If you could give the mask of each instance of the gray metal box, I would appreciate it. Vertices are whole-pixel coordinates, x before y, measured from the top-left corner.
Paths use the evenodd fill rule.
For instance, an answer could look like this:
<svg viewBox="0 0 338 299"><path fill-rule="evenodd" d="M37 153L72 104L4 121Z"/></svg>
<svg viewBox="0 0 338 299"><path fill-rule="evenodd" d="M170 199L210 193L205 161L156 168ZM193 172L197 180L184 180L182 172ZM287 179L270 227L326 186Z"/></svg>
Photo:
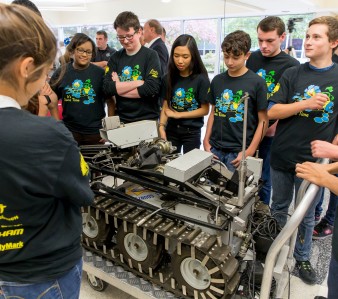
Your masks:
<svg viewBox="0 0 338 299"><path fill-rule="evenodd" d="M176 180L181 182L185 182L203 170L207 167L210 166L213 155L212 153L203 151L198 149L195 149L171 161L165 165L164 170L164 175L168 177Z"/></svg>

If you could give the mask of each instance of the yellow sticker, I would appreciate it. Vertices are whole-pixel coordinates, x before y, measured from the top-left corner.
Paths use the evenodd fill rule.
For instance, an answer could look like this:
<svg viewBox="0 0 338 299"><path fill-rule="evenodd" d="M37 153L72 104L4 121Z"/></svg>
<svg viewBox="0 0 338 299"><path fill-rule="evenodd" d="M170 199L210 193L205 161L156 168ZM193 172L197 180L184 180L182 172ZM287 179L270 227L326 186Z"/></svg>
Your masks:
<svg viewBox="0 0 338 299"><path fill-rule="evenodd" d="M80 154L80 165L81 171L83 176L87 176L89 172L89 167L87 163L85 161L81 153Z"/></svg>

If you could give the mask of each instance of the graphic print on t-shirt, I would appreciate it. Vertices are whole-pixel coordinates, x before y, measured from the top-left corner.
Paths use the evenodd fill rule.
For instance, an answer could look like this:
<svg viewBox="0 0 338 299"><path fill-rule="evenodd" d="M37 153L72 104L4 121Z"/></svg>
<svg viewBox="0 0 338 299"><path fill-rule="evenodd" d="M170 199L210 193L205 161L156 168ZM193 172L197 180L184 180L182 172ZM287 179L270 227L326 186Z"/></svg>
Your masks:
<svg viewBox="0 0 338 299"><path fill-rule="evenodd" d="M91 79L87 79L83 84L82 80L77 79L75 80L74 80L71 87L70 86L66 86L65 88L66 94L63 100L66 102L80 102L80 98L88 98L82 102L88 105L95 102L94 98L96 95L95 91L91 83Z"/></svg>
<svg viewBox="0 0 338 299"><path fill-rule="evenodd" d="M7 206L3 204L0 204L0 252L11 250L20 249L24 247L24 242L19 240L22 237L15 237L20 236L24 234L24 230L21 223L18 223L19 219L19 215L9 216L5 216L5 210Z"/></svg>
<svg viewBox="0 0 338 299"><path fill-rule="evenodd" d="M174 110L179 111L192 111L198 109L198 105L199 105L195 98L194 88L189 88L186 92L184 88L178 88L174 93L174 95L171 100L171 106Z"/></svg>
<svg viewBox="0 0 338 299"><path fill-rule="evenodd" d="M122 70L122 72L119 76L120 81L123 82L130 81L143 80L143 78L140 71L139 70L140 66L139 65L134 66L134 68L130 67L132 66L125 66Z"/></svg>
<svg viewBox="0 0 338 299"><path fill-rule="evenodd" d="M256 74L257 74L265 80L267 85L268 91L268 93L267 98L269 99L274 93L274 89L276 85L275 82L276 81L274 77L275 76L275 72L276 71L272 70L267 73L266 74L266 70L261 68L261 69L258 70Z"/></svg>
<svg viewBox="0 0 338 299"><path fill-rule="evenodd" d="M315 110L320 112L321 110L322 114L319 118L319 116L313 117L314 122L317 123L325 123L329 121L330 116L333 112L334 102L333 104L334 98L333 94L332 96L333 91L333 87L331 86L326 87L322 92L320 88L320 87L315 85L311 85L306 88L305 89L303 95L299 94L301 93L296 93L292 98L294 102L298 102L312 98L314 96L319 93L325 94L329 97L327 101L324 105L322 109ZM310 117L310 113L314 110L308 109L305 110L300 112L299 111L298 115L304 117Z"/></svg>
<svg viewBox="0 0 338 299"><path fill-rule="evenodd" d="M221 96L216 98L215 111L214 115L216 116L223 117L228 117L230 122L243 122L244 107L244 103L240 101L243 95L243 90L238 90L234 95L233 91L229 89L225 89L222 93Z"/></svg>

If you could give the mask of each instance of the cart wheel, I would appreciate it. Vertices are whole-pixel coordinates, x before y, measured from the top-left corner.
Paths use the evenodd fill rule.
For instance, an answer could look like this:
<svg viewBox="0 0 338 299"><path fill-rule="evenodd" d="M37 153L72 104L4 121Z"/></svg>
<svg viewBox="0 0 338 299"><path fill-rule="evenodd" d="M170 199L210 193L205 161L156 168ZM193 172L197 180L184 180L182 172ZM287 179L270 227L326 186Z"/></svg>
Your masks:
<svg viewBox="0 0 338 299"><path fill-rule="evenodd" d="M91 288L93 288L95 291L102 292L107 288L108 285L109 284L104 281L98 278L91 274L87 274L87 280Z"/></svg>

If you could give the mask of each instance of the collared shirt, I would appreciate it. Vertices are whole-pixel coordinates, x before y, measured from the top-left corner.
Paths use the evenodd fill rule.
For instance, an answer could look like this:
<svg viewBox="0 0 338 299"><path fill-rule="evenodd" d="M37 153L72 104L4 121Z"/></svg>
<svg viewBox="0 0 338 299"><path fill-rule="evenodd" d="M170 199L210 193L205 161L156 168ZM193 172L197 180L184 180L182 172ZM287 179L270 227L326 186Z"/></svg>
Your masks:
<svg viewBox="0 0 338 299"><path fill-rule="evenodd" d="M146 47L150 48L153 43L157 40L161 38L160 36L154 39L148 43L145 44Z"/></svg>
<svg viewBox="0 0 338 299"><path fill-rule="evenodd" d="M14 108L21 109L21 108L17 101L16 101L12 98L7 96L1 95L0 96L0 109L3 108L7 108L11 107Z"/></svg>

